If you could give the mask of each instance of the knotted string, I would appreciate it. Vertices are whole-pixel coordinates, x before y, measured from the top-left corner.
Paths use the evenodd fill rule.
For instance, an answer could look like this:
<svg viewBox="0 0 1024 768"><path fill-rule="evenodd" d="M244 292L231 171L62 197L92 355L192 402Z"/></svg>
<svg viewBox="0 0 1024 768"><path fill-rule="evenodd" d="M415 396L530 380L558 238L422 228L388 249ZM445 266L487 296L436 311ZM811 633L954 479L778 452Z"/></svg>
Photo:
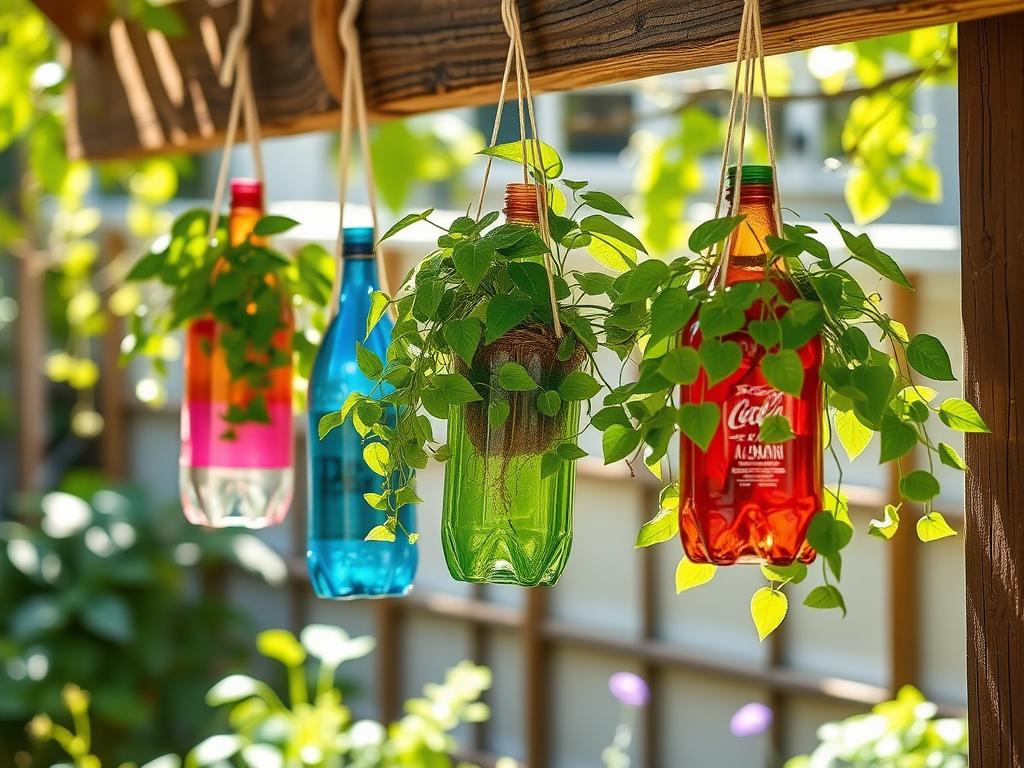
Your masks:
<svg viewBox="0 0 1024 768"><path fill-rule="evenodd" d="M763 38L760 14L760 0L744 0L744 5L737 50L737 64L729 112L729 116L715 208L715 218L719 218L725 195L728 168L732 153L738 118L739 133L736 151L736 173L730 210L730 217L738 214L742 185L742 175L747 125L755 80L755 74L760 70L760 82L769 162L772 172L774 197L773 204L773 214L777 230L781 235L782 229L781 205L779 193L778 177L770 101L767 86ZM724 288L729 264L729 248L724 248L720 255L718 282Z"/></svg>
<svg viewBox="0 0 1024 768"><path fill-rule="evenodd" d="M561 339L564 334L561 322L555 287L547 199L546 173L535 113L533 95L522 36L520 18L515 0L501 0L501 12L503 24L509 39L509 46L497 104L495 120L489 147L493 148L497 143L509 81L514 67L516 82L523 178L524 183L529 183L531 154L536 160L536 164L540 169L541 183L536 184L537 207L542 239L548 249L543 255L556 338ZM486 161L476 212L477 221L481 215L494 156L488 155Z"/></svg>
<svg viewBox="0 0 1024 768"><path fill-rule="evenodd" d="M340 295L341 276L343 265L344 223L351 157L353 124L357 128L362 164L364 170L372 223L375 232L379 235L378 226L377 190L373 168L369 137L369 121L366 103L360 41L357 26L357 21L363 0L347 0L339 19L339 37L345 57L342 81L339 168L339 221L335 249L336 276L333 287L330 314L331 318L337 312ZM375 248L374 253L377 263L382 291L390 296L387 275L381 256L380 249Z"/></svg>
<svg viewBox="0 0 1024 768"><path fill-rule="evenodd" d="M253 13L253 0L238 0L238 18L229 35L219 76L220 85L233 88L223 150L220 161L207 236L208 241L213 239L220 221L221 211L226 191L231 154L236 142L239 119L243 110L245 114L246 136L252 154L255 177L263 184L265 176L261 147L261 132L258 113L252 81L248 43Z"/></svg>

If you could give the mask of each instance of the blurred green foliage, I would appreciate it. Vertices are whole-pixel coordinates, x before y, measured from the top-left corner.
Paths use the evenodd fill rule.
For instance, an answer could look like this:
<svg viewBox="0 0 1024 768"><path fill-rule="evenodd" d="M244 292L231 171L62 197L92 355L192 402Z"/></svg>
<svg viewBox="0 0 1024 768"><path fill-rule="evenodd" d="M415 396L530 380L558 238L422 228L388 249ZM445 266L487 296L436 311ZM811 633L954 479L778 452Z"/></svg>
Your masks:
<svg viewBox="0 0 1024 768"><path fill-rule="evenodd" d="M284 629L265 630L256 639L260 654L284 666L286 695L281 696L273 685L248 675L232 674L217 682L205 695L208 705L227 709L228 732L207 737L184 756L184 768L291 768L349 766L353 768L454 768L452 753L457 747L451 733L462 723L486 721L490 712L479 696L492 685L490 670L465 661L448 670L443 683L426 685L423 696L406 701L404 717L386 726L372 720L355 720L334 680L343 663L365 657L375 646L372 636L352 638L340 628L313 624L302 631L301 639ZM97 768L114 763L90 737L90 695L74 685L63 690L63 703L74 721L70 730L45 713L35 717L28 728L33 737L42 742L54 742L74 760L75 768ZM155 758L142 768L180 768L182 760L170 753ZM501 759L495 768L517 768L513 760ZM459 761L458 768L472 768L471 764ZM122 763L119 768L132 768L136 763Z"/></svg>
<svg viewBox="0 0 1024 768"><path fill-rule="evenodd" d="M818 732L821 743L812 754L794 758L785 763L785 768L926 768L932 766L944 768L967 768L967 725L963 719L935 718L937 708L915 688L908 686L901 689L896 699L877 705L870 713L823 725Z"/></svg>
<svg viewBox="0 0 1024 768"><path fill-rule="evenodd" d="M218 565L235 562L275 582L284 579L285 567L273 551L251 534L198 529L188 525L176 509L157 515L133 489L106 487L93 475L72 476L60 492L18 499L16 517L0 523L0 664L6 673L0 677L0 764L15 765L11 754L27 748L23 725L37 712L57 714L61 707L60 691L73 682L93 692L94 742L112 756L145 756L186 745L208 732L210 718L193 705L216 673L247 658L248 621L238 610L195 589L204 570L215 578Z"/></svg>

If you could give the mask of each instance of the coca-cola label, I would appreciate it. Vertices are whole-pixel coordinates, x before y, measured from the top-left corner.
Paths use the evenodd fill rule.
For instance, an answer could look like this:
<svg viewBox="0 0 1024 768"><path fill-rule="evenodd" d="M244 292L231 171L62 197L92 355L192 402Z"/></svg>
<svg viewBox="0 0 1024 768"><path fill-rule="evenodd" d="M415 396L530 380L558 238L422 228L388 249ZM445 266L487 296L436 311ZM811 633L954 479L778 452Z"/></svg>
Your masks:
<svg viewBox="0 0 1024 768"><path fill-rule="evenodd" d="M765 444L759 441L760 426L769 416L784 415L787 395L767 385L738 385L731 392L724 406L726 432L733 458L732 473L734 483L739 487L750 487L773 488L778 487L785 473L787 443Z"/></svg>

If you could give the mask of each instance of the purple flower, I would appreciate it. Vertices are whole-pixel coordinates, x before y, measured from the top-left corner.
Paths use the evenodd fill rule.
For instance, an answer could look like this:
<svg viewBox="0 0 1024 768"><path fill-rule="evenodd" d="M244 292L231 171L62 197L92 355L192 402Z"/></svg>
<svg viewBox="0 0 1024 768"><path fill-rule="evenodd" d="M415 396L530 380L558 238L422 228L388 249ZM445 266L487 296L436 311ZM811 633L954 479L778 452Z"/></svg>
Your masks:
<svg viewBox="0 0 1024 768"><path fill-rule="evenodd" d="M754 701L743 706L735 712L730 722L730 732L737 737L747 737L760 735L768 729L773 719L773 712L768 706Z"/></svg>
<svg viewBox="0 0 1024 768"><path fill-rule="evenodd" d="M633 707L643 707L648 703L650 696L649 686L644 679L631 672L619 672L612 675L609 680L609 688L613 696L623 704Z"/></svg>

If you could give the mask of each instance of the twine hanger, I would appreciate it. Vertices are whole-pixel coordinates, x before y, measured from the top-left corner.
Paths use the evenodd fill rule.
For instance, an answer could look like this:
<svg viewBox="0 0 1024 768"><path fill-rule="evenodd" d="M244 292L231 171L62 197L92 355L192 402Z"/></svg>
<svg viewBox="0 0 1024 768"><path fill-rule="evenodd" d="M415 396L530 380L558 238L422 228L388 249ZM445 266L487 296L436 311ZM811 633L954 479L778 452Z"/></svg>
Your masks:
<svg viewBox="0 0 1024 768"><path fill-rule="evenodd" d="M219 225L227 184L231 154L236 142L239 119L244 108L246 127L246 138L252 153L254 176L262 183L266 180L261 149L261 132L251 74L248 40L251 29L254 0L238 0L238 18L229 35L219 76L220 84L226 88L234 85L225 134L225 139L217 177L207 238L212 241Z"/></svg>
<svg viewBox="0 0 1024 768"><path fill-rule="evenodd" d="M536 185L537 207L542 239L549 250L543 255L556 338L561 339L564 335L556 294L548 217L546 175L535 113L533 96L516 0L501 0L501 12L503 24L510 41L496 109L495 120L489 147L493 148L497 144L509 82L514 67L515 75L522 161L523 183L530 184L530 160L531 153L541 170L541 183ZM485 166L476 212L476 219L480 220L494 156L488 155Z"/></svg>
<svg viewBox="0 0 1024 768"><path fill-rule="evenodd" d="M729 112L729 119L723 155L715 209L715 219L720 216L725 194L729 162L732 157L733 144L739 112L739 132L736 154L736 175L729 215L734 217L738 213L742 187L742 174L746 135L750 106L753 95L755 73L759 70L768 157L771 169L774 195L773 214L778 233L782 233L782 221L777 168L770 100L767 87L763 37L760 14L760 0L744 0L744 4L737 50L737 64ZM719 286L724 288L729 264L729 248L724 248L720 256L718 280Z"/></svg>
<svg viewBox="0 0 1024 768"><path fill-rule="evenodd" d="M336 273L332 294L329 319L338 311L343 260L344 221L351 157L353 124L357 127L362 164L365 174L368 199L374 231L378 234L378 221L377 192L369 140L369 123L357 20L362 6L362 0L346 0L340 16L338 29L341 45L345 56L341 98L341 105L339 169L339 220L335 251ZM390 296L387 275L379 250L375 246L374 251L382 291Z"/></svg>

